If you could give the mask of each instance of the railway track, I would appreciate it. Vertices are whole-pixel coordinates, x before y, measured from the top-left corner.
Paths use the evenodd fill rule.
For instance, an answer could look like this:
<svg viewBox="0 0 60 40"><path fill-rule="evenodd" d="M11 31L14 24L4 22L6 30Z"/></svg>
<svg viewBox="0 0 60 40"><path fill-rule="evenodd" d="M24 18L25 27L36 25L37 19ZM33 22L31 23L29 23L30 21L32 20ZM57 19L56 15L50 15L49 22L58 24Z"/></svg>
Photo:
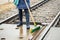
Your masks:
<svg viewBox="0 0 60 40"><path fill-rule="evenodd" d="M18 21L19 20L18 15L19 14L14 14L16 15L13 15L10 17L0 22L0 24L5 23L11 23L15 24L17 20ZM50 0L43 0L42 2L38 3L35 5L31 7L30 6L31 11L37 10L36 9L44 4ZM37 22L37 24L42 24L39 22ZM33 22L31 22L29 23L33 24ZM25 25L25 22L24 23Z"/></svg>
<svg viewBox="0 0 60 40"><path fill-rule="evenodd" d="M50 24L40 30L39 30L39 32L36 33L36 35L32 38L32 40L35 40L36 39L36 40L44 40L45 36L46 36L52 27L57 27L58 23L60 22L60 12L59 13L57 13L57 15L55 16L54 20ZM10 29L11 28L11 29L14 29L11 27L10 28L7 26ZM10 26L12 26L10 25ZM7 30L9 30L7 29ZM1 26L2 27L2 26ZM14 28L15 29L15 28ZM2 31L1 31L2 32ZM14 32L13 32L14 33ZM6 38L7 39L7 38Z"/></svg>
<svg viewBox="0 0 60 40"><path fill-rule="evenodd" d="M44 40L45 37L48 33L52 27L60 27L60 12L59 12L54 19L44 30L37 39L42 40Z"/></svg>

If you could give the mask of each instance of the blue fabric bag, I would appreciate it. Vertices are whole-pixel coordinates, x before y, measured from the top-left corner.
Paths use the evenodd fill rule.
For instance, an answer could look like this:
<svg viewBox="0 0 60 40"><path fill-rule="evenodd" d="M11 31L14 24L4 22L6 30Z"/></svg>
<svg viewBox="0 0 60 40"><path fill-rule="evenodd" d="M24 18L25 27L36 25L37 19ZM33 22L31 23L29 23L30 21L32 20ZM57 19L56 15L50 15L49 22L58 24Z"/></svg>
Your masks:
<svg viewBox="0 0 60 40"><path fill-rule="evenodd" d="M25 0L14 0L14 4L16 5L18 9L27 9L27 7L24 1ZM30 0L26 0L29 7L30 7Z"/></svg>

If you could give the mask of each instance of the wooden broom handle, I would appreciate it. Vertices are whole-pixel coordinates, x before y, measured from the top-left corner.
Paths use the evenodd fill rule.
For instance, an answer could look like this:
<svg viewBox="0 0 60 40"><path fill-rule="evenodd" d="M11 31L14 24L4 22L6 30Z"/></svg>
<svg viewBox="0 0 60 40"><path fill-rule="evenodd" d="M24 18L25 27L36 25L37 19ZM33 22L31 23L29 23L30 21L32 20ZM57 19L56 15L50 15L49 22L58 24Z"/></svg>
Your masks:
<svg viewBox="0 0 60 40"><path fill-rule="evenodd" d="M29 7L26 1L27 0L24 0L29 12L32 20L34 24L35 27L36 25L36 24L31 12L30 11Z"/></svg>

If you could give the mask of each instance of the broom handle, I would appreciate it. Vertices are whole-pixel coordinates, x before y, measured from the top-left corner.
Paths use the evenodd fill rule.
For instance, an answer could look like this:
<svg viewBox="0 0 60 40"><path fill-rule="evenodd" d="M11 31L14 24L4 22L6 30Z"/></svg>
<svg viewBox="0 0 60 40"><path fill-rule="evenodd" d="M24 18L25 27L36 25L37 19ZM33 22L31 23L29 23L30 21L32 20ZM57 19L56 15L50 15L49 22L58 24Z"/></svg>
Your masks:
<svg viewBox="0 0 60 40"><path fill-rule="evenodd" d="M32 20L34 24L35 27L36 25L36 23L32 15L32 13L31 13L27 3L26 0L24 0L29 12Z"/></svg>

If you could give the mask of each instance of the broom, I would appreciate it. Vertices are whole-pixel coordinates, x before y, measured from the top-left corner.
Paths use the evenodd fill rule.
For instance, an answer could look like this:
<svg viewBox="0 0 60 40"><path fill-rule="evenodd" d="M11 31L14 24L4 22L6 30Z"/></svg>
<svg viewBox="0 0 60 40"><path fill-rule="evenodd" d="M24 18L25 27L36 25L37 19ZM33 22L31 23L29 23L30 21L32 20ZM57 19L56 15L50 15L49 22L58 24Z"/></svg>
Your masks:
<svg viewBox="0 0 60 40"><path fill-rule="evenodd" d="M37 26L36 21L35 23L34 17L33 17L31 12L30 11L29 7L26 1L26 0L25 1L25 3L27 7L30 14L32 20L34 24L34 28L32 28L34 29L30 28L30 33L32 33L40 29L41 29L42 26Z"/></svg>

